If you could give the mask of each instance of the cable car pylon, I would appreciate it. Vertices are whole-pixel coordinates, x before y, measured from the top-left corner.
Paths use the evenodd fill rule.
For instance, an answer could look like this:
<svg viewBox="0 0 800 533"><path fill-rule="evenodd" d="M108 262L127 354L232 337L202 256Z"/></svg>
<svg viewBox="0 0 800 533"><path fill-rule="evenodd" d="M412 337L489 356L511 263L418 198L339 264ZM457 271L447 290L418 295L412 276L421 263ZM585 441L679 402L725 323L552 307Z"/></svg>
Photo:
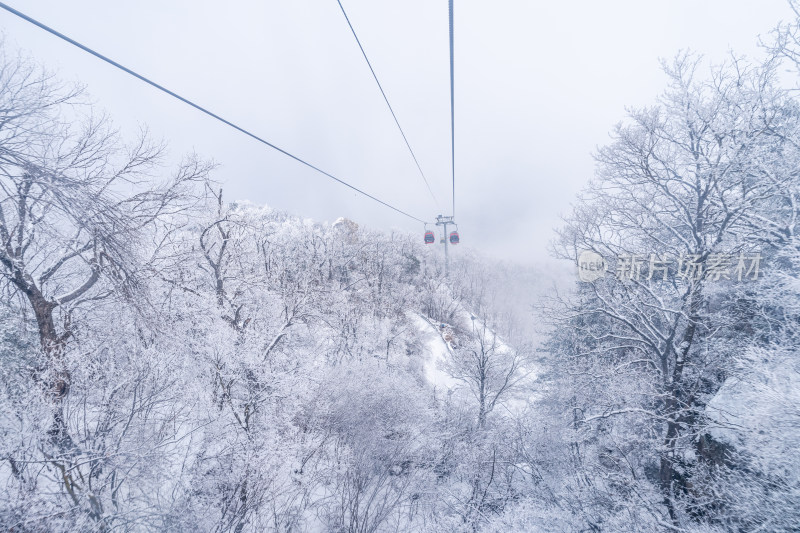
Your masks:
<svg viewBox="0 0 800 533"><path fill-rule="evenodd" d="M454 220L455 210L455 125L454 56L454 0L449 0L448 4L449 26L449 47L450 69L450 100L451 122L451 159L452 181L452 216L437 215L436 220L436 226L443 226L443 231L442 242L445 247L445 278L449 277L449 261L448 244L454 245L459 244L460 240L456 224ZM457 229L448 235L447 228L448 225L453 225Z"/></svg>
<svg viewBox="0 0 800 533"><path fill-rule="evenodd" d="M435 224L438 226L443 226L443 234L442 241L445 247L445 277L449 277L449 263L448 244L458 244L459 240L458 232L456 231L451 233L448 240L447 226L452 225L457 226L454 220L454 216L449 216L437 215Z"/></svg>

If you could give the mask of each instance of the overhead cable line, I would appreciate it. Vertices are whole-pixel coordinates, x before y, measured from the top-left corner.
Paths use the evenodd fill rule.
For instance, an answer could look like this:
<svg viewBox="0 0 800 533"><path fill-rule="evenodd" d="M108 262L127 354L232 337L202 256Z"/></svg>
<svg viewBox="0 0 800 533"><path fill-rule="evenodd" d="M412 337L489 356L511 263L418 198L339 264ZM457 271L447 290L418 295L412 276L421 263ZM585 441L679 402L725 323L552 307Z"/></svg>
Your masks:
<svg viewBox="0 0 800 533"><path fill-rule="evenodd" d="M453 0L449 0L449 33L450 55L450 89L451 111L451 155L452 177L452 211L451 215L455 217L455 138L454 133L455 129L454 124L454 33L453 10Z"/></svg>
<svg viewBox="0 0 800 533"><path fill-rule="evenodd" d="M340 0L336 0L352 33L370 70L398 128L407 147L429 192L434 201L438 205L438 201L435 196L414 152L406 136L379 80L349 18Z"/></svg>
<svg viewBox="0 0 800 533"><path fill-rule="evenodd" d="M425 221L389 204L362 190L340 179L312 164L271 143L251 132L162 86L113 60L76 41L52 28L13 8L4 3L0 2L0 8L5 10L92 55L129 74L207 115L275 150L351 189L387 207L416 221L424 223Z"/></svg>

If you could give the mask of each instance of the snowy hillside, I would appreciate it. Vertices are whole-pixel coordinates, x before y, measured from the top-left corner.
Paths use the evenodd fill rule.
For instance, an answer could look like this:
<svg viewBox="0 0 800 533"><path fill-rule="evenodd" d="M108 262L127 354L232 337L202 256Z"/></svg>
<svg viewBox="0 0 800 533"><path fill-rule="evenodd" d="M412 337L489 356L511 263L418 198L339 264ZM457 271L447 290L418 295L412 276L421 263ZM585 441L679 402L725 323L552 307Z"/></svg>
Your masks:
<svg viewBox="0 0 800 533"><path fill-rule="evenodd" d="M471 322L464 306L481 305L481 297L464 286L446 287L440 250L425 249L416 236L377 233L346 220L322 225L244 203L218 204L211 210L199 211L156 247L147 240L132 243L147 253L131 275L139 280L117 296L107 296L116 280L102 278L85 295L94 307L71 307L69 329L81 342L64 344L60 356L69 370L69 395L63 402L56 452L72 465L66 472L75 492L73 512L48 518L59 499L22 490L7 493L4 523L46 523L55 530L80 516L80 527L91 529L100 515L109 526L149 529L210 530L244 524L256 531L277 523L291 529L327 531L355 523L368 529L402 523L405 530L422 530L472 489L461 485L463 431L492 427L511 415L498 409L523 393L521 381L523 353L490 339L484 321ZM28 476L57 492L62 474L58 467L34 473L24 464L36 451L27 444L56 430L47 423L47 409L35 388L20 397L32 369L40 365L31 329L6 333L4 413L20 413L3 421L5 453L17 459L1 468L4 485L13 487ZM438 492L444 483L455 499L436 504L436 512L419 495ZM25 302L16 299L3 304L4 316L26 317ZM455 258L453 277L473 271L471 260ZM79 279L82 270L78 264L67 273ZM54 316L59 325L65 315L59 309Z"/></svg>

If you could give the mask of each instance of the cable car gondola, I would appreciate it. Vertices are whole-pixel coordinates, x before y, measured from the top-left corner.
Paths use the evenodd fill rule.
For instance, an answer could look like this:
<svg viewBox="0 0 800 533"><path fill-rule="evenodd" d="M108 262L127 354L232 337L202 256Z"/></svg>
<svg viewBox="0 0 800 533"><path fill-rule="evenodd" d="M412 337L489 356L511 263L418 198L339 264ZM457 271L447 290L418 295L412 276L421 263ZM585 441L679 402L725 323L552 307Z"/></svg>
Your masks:
<svg viewBox="0 0 800 533"><path fill-rule="evenodd" d="M449 236L450 244L459 244L460 241L458 232L456 231L452 231Z"/></svg>
<svg viewBox="0 0 800 533"><path fill-rule="evenodd" d="M435 242L435 237L433 232L431 231L426 231L424 235L424 240L425 244L430 244Z"/></svg>

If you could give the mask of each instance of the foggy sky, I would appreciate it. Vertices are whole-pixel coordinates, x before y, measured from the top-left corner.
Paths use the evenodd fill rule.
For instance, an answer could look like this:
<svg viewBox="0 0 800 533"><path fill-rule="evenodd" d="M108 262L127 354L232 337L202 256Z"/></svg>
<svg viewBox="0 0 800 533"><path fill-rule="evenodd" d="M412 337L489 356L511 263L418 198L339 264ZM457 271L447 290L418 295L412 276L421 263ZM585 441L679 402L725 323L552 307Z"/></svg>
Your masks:
<svg viewBox="0 0 800 533"><path fill-rule="evenodd" d="M427 221L450 211L449 59L447 0L342 0L439 201L438 207L430 197L397 130L335 0L189 1L9 0L14 7L378 197ZM652 104L666 83L657 61L688 47L720 62L730 50L758 56L757 37L791 14L784 0L581 1L577 2L455 0L456 56L456 215L463 244L494 256L524 262L543 260L554 227L593 171L592 150L608 141L608 131L624 117L624 107ZM325 222L345 216L367 226L423 233L421 225L365 198L196 111L4 11L0 21L8 45L20 47L67 80L83 82L99 107L106 110L131 140L138 125L147 125L155 136L168 141L173 159L191 150L220 164L215 174L229 200L244 199Z"/></svg>

